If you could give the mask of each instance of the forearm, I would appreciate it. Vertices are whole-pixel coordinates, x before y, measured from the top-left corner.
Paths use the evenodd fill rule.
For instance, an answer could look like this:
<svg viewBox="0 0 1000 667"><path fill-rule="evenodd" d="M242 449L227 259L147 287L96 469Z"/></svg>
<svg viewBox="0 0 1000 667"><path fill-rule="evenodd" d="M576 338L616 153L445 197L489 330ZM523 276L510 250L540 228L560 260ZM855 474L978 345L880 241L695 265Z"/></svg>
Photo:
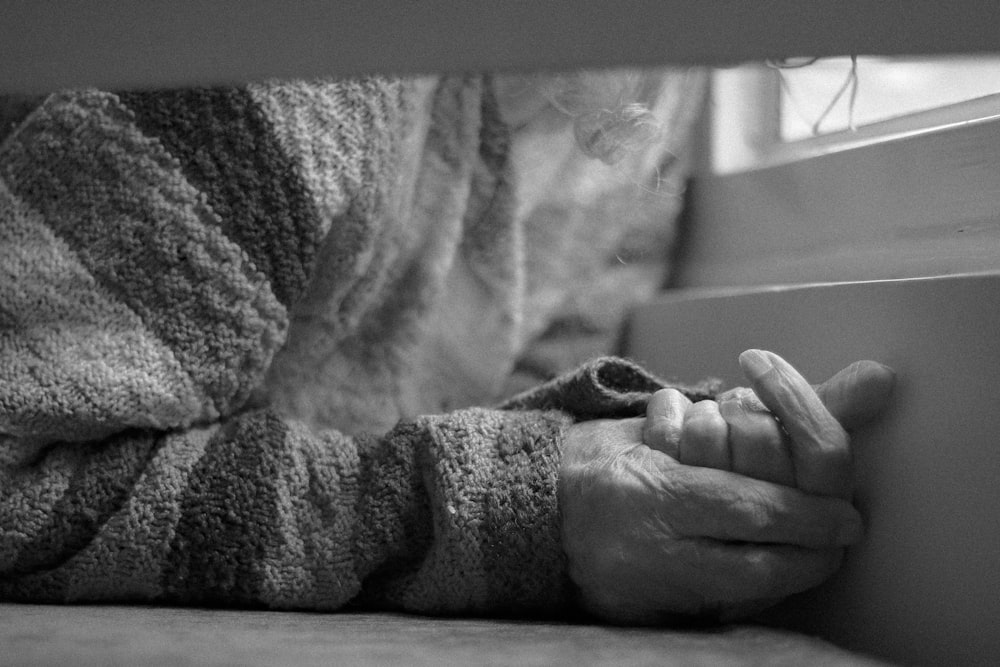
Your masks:
<svg viewBox="0 0 1000 667"><path fill-rule="evenodd" d="M563 609L570 600L560 537L556 488L564 431L572 420L559 412L517 412L471 409L440 416L426 417L399 430L412 445L430 516L432 537L422 537L427 547L418 559L399 559L385 564L367 579L360 603L367 605L386 606L430 613L544 613ZM375 513L368 511L366 527L381 525ZM399 452L397 445L382 451Z"/></svg>
<svg viewBox="0 0 1000 667"><path fill-rule="evenodd" d="M169 601L203 604L259 604L284 606L290 603L284 591L300 590L300 606L337 606L358 590L350 568L344 566L347 540L323 538L337 526L353 526L352 484L358 464L352 447L330 447L266 412L244 414L219 425L169 434L128 433L101 442L52 446L35 464L4 472L9 478L3 497L3 578L0 594L8 599ZM333 565L318 570L309 560L328 559Z"/></svg>
<svg viewBox="0 0 1000 667"><path fill-rule="evenodd" d="M130 433L103 442L54 446L29 464L5 467L0 509L0 598L16 600L78 601L103 600L335 610L355 598L360 605L428 612L544 611L561 607L566 598L555 491L561 432L568 419L559 413L519 413L478 410L425 418L399 426L383 437L349 438L333 431L318 435L265 411L242 414L220 425L165 435Z"/></svg>

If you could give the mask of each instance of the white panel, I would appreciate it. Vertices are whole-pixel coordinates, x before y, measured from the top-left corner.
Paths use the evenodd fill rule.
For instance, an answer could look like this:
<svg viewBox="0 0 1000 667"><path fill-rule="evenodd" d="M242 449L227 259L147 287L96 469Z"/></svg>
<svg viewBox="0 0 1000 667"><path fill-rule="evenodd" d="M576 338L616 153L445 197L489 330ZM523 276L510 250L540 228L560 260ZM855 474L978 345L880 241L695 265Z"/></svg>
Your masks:
<svg viewBox="0 0 1000 667"><path fill-rule="evenodd" d="M634 321L631 355L656 372L688 381L714 374L732 385L743 384L736 358L740 351L753 347L774 350L802 370L811 381L819 382L854 360L868 358L885 362L898 372L898 385L889 411L879 423L854 434L859 489L855 498L868 524L865 543L849 550L843 570L829 583L796 599L777 616L801 629L816 632L846 647L913 664L1000 664L1000 337L1000 274L940 278L755 289L738 292L681 290L637 311Z"/></svg>
<svg viewBox="0 0 1000 667"><path fill-rule="evenodd" d="M701 287L905 278L996 270L1000 267L1000 121L996 117L743 173L698 177L691 187L692 219L685 231L684 251L675 268L674 287ZM1000 108L1000 101L994 101L994 116Z"/></svg>

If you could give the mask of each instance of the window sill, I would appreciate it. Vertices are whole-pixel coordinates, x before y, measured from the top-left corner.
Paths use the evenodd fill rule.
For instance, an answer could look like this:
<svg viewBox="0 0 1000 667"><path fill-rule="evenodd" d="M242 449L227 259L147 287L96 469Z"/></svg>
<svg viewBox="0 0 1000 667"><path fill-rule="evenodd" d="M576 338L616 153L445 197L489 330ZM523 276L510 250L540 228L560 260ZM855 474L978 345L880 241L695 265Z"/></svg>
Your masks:
<svg viewBox="0 0 1000 667"><path fill-rule="evenodd" d="M671 287L746 285L889 279L968 273L1000 269L1000 119L990 118L926 132L914 131L903 137L840 150L830 150L808 158L737 173L699 176L691 185L689 221L681 231L681 253L675 264Z"/></svg>

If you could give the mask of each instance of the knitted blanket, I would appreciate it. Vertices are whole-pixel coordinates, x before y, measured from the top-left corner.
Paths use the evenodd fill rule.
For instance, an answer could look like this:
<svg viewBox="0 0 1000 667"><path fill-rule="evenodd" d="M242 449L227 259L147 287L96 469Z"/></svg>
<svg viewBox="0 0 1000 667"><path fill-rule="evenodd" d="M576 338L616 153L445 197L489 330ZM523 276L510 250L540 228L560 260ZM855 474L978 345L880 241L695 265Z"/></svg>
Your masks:
<svg viewBox="0 0 1000 667"><path fill-rule="evenodd" d="M525 305L535 293L526 287L523 220L516 214L510 144L488 77L267 83L239 88L124 92L70 91L0 110L0 314L0 599L46 601L106 600L327 609L353 604L431 612L548 612L564 609L572 597L561 554L555 488L563 431L576 419L637 414L660 381L622 359L603 359L518 396L499 409L447 409L497 391L525 340ZM455 325L472 317L471 332L494 326L494 338L466 373L448 350L465 346Z"/></svg>

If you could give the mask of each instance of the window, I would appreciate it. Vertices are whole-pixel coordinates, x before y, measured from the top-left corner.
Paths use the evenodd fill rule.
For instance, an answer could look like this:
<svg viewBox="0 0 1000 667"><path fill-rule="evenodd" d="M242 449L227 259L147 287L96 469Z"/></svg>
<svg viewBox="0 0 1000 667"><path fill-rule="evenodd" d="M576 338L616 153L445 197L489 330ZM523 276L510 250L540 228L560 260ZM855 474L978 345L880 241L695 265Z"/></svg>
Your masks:
<svg viewBox="0 0 1000 667"><path fill-rule="evenodd" d="M851 58L821 59L801 67L796 60L719 69L714 77L707 144L710 157L692 189L692 223L687 230L686 249L674 275L674 286L706 286L817 282L930 276L997 270L1000 260L1000 58L991 55L961 58L856 58L858 90L850 113Z"/></svg>
<svg viewBox="0 0 1000 667"><path fill-rule="evenodd" d="M771 61L768 66L776 73L780 87L779 111L780 141L790 141L854 130L877 123L916 114L920 119L913 125L933 123L918 113L949 108L956 119L976 114L978 106L961 104L1000 94L1000 58L993 56L961 56L948 58L870 57L844 57Z"/></svg>
<svg viewBox="0 0 1000 667"><path fill-rule="evenodd" d="M1000 55L937 58L839 57L816 59L789 59L750 64L716 71L713 105L713 169L717 174L741 171L898 137L1000 116Z"/></svg>

